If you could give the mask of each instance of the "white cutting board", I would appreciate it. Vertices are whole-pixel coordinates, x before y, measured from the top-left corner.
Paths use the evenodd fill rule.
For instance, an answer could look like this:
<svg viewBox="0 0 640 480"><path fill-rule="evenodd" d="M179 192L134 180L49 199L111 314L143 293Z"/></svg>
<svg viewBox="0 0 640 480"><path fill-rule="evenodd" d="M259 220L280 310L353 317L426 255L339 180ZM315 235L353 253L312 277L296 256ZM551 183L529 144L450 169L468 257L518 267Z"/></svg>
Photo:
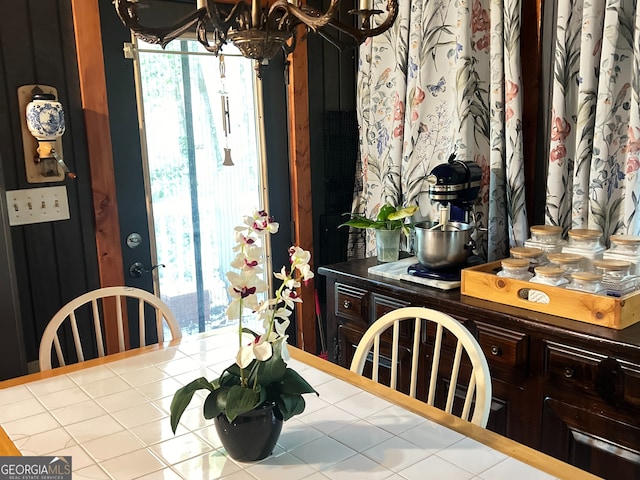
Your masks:
<svg viewBox="0 0 640 480"><path fill-rule="evenodd" d="M383 263L368 268L368 273L397 280L403 280L445 290L455 289L460 287L462 281L447 281L420 277L412 275L407 272L408 267L414 264L418 263L417 257L413 256L408 258L402 259L395 262Z"/></svg>

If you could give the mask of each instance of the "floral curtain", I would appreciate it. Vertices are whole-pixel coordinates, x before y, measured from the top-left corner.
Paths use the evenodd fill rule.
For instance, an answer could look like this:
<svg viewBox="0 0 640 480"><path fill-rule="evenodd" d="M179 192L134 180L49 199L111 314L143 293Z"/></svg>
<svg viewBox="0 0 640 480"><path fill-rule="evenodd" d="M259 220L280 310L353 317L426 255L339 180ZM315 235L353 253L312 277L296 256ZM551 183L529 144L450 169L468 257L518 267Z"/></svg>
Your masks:
<svg viewBox="0 0 640 480"><path fill-rule="evenodd" d="M635 0L566 0L558 3L555 25L555 48L546 208L546 222L566 228L594 228L603 231L605 240L613 233L640 234L640 222L637 213L640 184L638 177L640 145L640 9Z"/></svg>
<svg viewBox="0 0 640 480"><path fill-rule="evenodd" d="M458 159L476 162L483 170L482 188L472 218L476 225L478 254L489 261L507 256L509 247L523 242L527 237L522 149L522 106L519 56L520 40L520 0L416 0L400 2L400 14L393 27L382 35L368 39L361 48L358 81L358 118L360 133L362 188L354 200L354 210L371 218L385 202L397 205L419 205L420 219L437 221L438 204L429 200L426 178L435 166L445 162L454 151ZM375 237L367 237L366 256L375 255ZM376 0L376 6L383 10L386 0Z"/></svg>

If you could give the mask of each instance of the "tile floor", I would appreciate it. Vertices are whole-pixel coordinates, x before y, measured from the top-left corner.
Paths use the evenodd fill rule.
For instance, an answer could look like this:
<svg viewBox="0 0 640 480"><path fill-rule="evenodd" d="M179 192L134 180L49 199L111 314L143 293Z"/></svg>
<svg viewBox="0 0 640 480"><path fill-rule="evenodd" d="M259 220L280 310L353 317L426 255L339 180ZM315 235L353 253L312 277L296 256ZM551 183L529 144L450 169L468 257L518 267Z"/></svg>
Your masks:
<svg viewBox="0 0 640 480"><path fill-rule="evenodd" d="M176 389L198 376L214 378L233 355L224 339L215 335L200 339L185 339L180 346L0 391L0 423L23 455L72 455L74 480L94 479L115 480L143 479L148 480L212 479L239 480L273 479L282 480L355 480L365 477L369 480L422 480L429 471L429 478L455 480L496 480L500 479L547 480L553 477L326 374L295 361L290 363L320 394L319 398L308 394L306 411L285 423L279 442L272 456L258 463L239 463L227 457L212 424L201 416L201 398L194 398L174 436L169 425L169 405Z"/></svg>

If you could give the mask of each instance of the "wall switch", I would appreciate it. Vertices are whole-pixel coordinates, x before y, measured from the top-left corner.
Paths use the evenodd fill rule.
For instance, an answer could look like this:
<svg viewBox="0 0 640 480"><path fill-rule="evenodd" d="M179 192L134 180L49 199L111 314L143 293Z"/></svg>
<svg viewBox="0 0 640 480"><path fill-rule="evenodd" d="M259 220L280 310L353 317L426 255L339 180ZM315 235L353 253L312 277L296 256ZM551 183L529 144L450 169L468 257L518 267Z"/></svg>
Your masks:
<svg viewBox="0 0 640 480"><path fill-rule="evenodd" d="M9 224L13 226L53 221L70 219L67 191L66 186L54 186L29 189L23 189L10 191L6 191Z"/></svg>

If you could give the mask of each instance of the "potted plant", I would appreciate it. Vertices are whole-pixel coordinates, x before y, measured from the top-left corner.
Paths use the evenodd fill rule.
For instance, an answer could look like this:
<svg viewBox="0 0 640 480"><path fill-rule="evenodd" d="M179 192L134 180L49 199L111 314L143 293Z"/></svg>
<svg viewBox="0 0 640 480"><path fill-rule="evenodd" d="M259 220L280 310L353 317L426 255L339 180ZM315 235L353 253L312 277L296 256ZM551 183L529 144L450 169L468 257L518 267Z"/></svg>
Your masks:
<svg viewBox="0 0 640 480"><path fill-rule="evenodd" d="M282 282L272 297L259 304L258 295L267 290L267 285L260 277L264 260L264 251L260 241L264 235L277 233L278 225L266 212L260 211L244 218L244 225L235 228L237 255L230 265L239 271L228 271L227 277L231 285L228 289L231 299L226 311L229 320L237 320L238 350L234 363L225 368L219 377L211 381L203 377L198 378L176 391L170 407L171 428L175 433L182 415L198 389L208 391L203 407L203 417L213 419L220 438L230 456L241 461L258 460L270 455L279 437L283 422L304 411L305 403L302 394L317 393L297 372L287 366L288 354L286 332L295 303L302 301L295 290L314 276L309 265L310 253L296 246L289 248L290 266L273 275ZM244 310L256 311L263 320L264 332L256 333L242 324Z"/></svg>
<svg viewBox="0 0 640 480"><path fill-rule="evenodd" d="M367 218L358 214L350 213L351 218L347 221L340 225L340 227L346 226L365 229L370 228L376 230L376 243L378 260L382 262L390 262L398 260L400 236L402 231L407 237L409 237L411 224L406 223L405 219L411 216L417 211L418 207L416 206L405 207L392 205L387 203L378 210L375 220Z"/></svg>

